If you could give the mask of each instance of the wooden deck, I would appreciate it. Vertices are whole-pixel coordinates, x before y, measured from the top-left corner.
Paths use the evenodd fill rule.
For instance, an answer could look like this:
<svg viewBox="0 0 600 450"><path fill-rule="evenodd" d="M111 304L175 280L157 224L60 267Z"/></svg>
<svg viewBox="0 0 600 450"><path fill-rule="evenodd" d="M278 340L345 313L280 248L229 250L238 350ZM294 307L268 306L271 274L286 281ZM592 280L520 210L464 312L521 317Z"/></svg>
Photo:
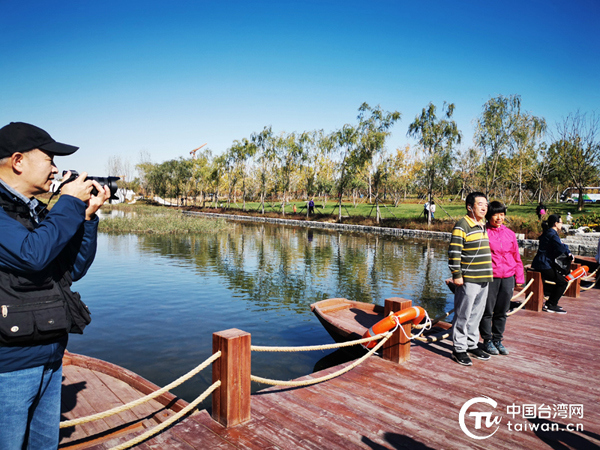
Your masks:
<svg viewBox="0 0 600 450"><path fill-rule="evenodd" d="M472 367L462 367L450 359L451 343L447 340L432 344L412 344L410 362L399 365L374 357L345 375L317 385L291 389L270 388L252 396L252 420L229 430L214 422L205 410L190 416L158 436L139 445L140 449L358 449L534 449L585 449L600 448L600 296L600 289L586 291L577 299L563 297L559 303L569 312L565 315L522 310L508 319L505 344L512 354L508 356L494 356L488 361L474 360ZM459 413L464 403L473 398L486 396L497 402L497 407L483 406L477 411L490 411L501 419L497 432L487 439L477 440L467 436L459 427ZM560 404L583 405L583 417L526 419L508 414L507 407L529 405L543 408ZM583 431L515 431L519 424L546 426L554 421L561 429L570 424L583 426ZM131 436L120 435L98 443L90 448L105 449L128 440ZM86 386L72 411L78 416L85 412L83 401L93 383ZM491 433L485 428L473 430L473 419L466 419L472 433L482 436ZM340 366L305 377L310 378L338 370ZM74 383L82 383L86 376L82 374L72 379ZM132 436L141 431L133 430Z"/></svg>

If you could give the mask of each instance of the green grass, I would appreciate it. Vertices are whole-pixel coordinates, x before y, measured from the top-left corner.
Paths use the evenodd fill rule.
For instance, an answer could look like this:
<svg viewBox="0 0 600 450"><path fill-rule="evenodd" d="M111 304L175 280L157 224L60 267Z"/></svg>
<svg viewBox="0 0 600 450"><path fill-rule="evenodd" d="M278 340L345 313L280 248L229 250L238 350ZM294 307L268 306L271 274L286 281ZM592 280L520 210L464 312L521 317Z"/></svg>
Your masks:
<svg viewBox="0 0 600 450"><path fill-rule="evenodd" d="M380 205L381 218L417 219L423 216L423 200L419 203L412 200L405 203L400 203L397 208L390 204ZM558 213L564 216L570 211L574 218L595 212L600 213L600 205L592 204L585 204L582 212L577 212L577 204L555 203L546 203L548 214ZM436 218L442 220L455 220L465 214L465 206L464 201L458 200L453 202L447 201L436 204ZM343 202L342 216L350 216L375 217L376 212L373 204L369 204L365 202L358 204L356 208L350 202ZM537 203L529 203L522 205L513 204L509 206L507 216L518 217L525 219L538 219L535 212ZM338 216L338 204L329 200L323 208L322 202L316 200L315 205L317 214L332 215ZM293 205L296 204L297 214L306 214L305 201L293 201L285 206L286 215L293 214ZM265 212L281 213L281 204L277 203L265 203ZM260 202L246 202L246 211L260 212ZM230 209L238 210L242 207L241 203L230 205ZM223 201L223 208L227 207ZM208 202L207 207L212 206Z"/></svg>
<svg viewBox="0 0 600 450"><path fill-rule="evenodd" d="M428 227L423 215L423 202L415 199L410 200L395 207L388 203L380 204L381 226L411 229L427 229L437 231L451 231L454 222L466 214L464 200L451 201L445 198L442 202L436 201L435 221L432 226ZM515 204L508 206L507 225L517 233L523 233L527 238L536 239L541 233L541 226L535 211L538 203L529 203L521 205ZM370 225L377 225L375 221L376 213L374 206L363 201L356 206L349 202L344 202L342 209L342 222L347 223ZM564 220L567 212L571 212L574 219L580 219L585 221L585 217L600 212L600 205L592 204L585 204L582 212L577 211L577 204L555 203L546 203L548 214L560 214ZM330 201L323 205L321 201L315 201L316 210L309 220L324 221L337 221L338 215L338 206L334 201ZM227 208L226 202L222 202L223 207L212 211L260 215L260 202L246 202L246 212L242 212L242 203L232 204ZM285 218L303 220L306 216L306 201L293 201L285 205ZM272 217L282 217L280 202L266 202L265 207L265 215ZM293 204L296 205L297 213L293 213ZM206 207L213 206L207 202Z"/></svg>

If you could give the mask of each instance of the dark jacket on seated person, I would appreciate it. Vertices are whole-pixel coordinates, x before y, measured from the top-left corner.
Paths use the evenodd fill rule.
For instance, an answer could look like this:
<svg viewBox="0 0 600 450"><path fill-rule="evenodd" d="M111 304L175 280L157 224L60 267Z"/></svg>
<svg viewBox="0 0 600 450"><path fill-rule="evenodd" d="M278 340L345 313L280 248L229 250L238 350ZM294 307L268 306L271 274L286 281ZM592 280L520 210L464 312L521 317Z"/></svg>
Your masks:
<svg viewBox="0 0 600 450"><path fill-rule="evenodd" d="M553 268L552 262L560 255L564 253L571 253L567 245L563 244L556 230L549 228L539 237L539 246L538 251L531 264L532 269L537 270L545 270Z"/></svg>

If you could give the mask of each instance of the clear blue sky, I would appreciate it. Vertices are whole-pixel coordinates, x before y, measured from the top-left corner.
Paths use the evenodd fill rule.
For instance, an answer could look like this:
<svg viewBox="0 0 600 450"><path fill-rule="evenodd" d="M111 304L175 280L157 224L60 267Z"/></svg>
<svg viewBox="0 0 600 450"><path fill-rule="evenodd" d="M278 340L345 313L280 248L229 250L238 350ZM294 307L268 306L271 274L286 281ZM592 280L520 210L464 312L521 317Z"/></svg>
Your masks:
<svg viewBox="0 0 600 450"><path fill-rule="evenodd" d="M76 154L56 160L60 169L72 168L95 175L106 175L108 157L118 155L136 165L141 150L149 153L153 162L189 156L189 151L206 142L216 155L224 151L235 141L271 125L276 133L324 129L327 133L356 120L357 110L362 102L403 113L388 143L389 150L413 142L406 137L408 126L430 101L441 109L443 101L456 103L455 118L464 135L463 146L472 145L474 121L480 114L484 103L495 95L521 94L523 109L546 119L551 128L571 112L600 112L600 2L595 0L409 1L368 0L358 1L146 1L0 0L0 127L12 121L26 121L44 128L57 140L82 147Z"/></svg>

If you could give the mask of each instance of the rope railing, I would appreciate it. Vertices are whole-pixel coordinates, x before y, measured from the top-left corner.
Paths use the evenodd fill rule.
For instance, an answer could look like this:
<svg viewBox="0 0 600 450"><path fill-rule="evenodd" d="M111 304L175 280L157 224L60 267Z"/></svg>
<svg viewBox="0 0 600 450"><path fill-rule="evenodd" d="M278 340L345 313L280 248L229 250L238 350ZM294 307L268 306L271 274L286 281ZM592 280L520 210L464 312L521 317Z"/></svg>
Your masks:
<svg viewBox="0 0 600 450"><path fill-rule="evenodd" d="M440 321L448 317L448 316L454 312L454 309L451 309L451 310L445 313L444 313L437 317L433 319L431 319L431 326L432 326L436 324ZM428 323L424 323L424 324L413 325L412 328L419 329L421 329L426 328L427 324Z"/></svg>
<svg viewBox="0 0 600 450"><path fill-rule="evenodd" d="M382 335L378 335L367 338L364 338L342 343L308 346L284 347L256 346L251 344L251 351L262 352L297 352L310 351L334 349L353 346L359 344L361 344L376 340L381 339Z"/></svg>
<svg viewBox="0 0 600 450"><path fill-rule="evenodd" d="M529 281L522 289L518 294L514 295L511 299L511 301L515 301L518 297L525 294L525 293L533 283L533 278L529 280Z"/></svg>
<svg viewBox="0 0 600 450"><path fill-rule="evenodd" d="M351 345L355 345L359 343L367 342L379 339L382 339L374 348L350 365L338 371L328 375L314 379L298 381L286 381L269 379L251 375L251 380L260 383L272 385L292 387L306 386L323 382L341 375L353 369L375 353L379 348L385 344L393 334L395 329L385 333L368 338L356 340L349 343ZM276 351L285 351L283 350L273 350Z"/></svg>
<svg viewBox="0 0 600 450"><path fill-rule="evenodd" d="M187 414L195 408L207 397L219 387L221 386L221 381L219 379L213 384L191 403L185 407L179 412L155 427L140 435L122 444L111 448L110 450L124 450L142 442L160 432Z"/></svg>
<svg viewBox="0 0 600 450"><path fill-rule="evenodd" d="M221 356L221 352L219 351L190 371L168 385L143 397L118 407L113 408L109 410L80 418L60 422L60 428L65 428L89 422L108 417L133 408L139 405L149 401L161 395L178 386L192 377L214 362Z"/></svg>
<svg viewBox="0 0 600 450"><path fill-rule="evenodd" d="M451 333L450 328L449 329L435 335L425 336L414 336L414 340L415 339L421 342L427 343L431 343L440 341L449 337Z"/></svg>
<svg viewBox="0 0 600 450"><path fill-rule="evenodd" d="M532 292L531 291L527 297L526 297L525 301L521 303L518 307L509 312L507 312L507 316L510 316L514 314L523 308L532 297L534 293Z"/></svg>

